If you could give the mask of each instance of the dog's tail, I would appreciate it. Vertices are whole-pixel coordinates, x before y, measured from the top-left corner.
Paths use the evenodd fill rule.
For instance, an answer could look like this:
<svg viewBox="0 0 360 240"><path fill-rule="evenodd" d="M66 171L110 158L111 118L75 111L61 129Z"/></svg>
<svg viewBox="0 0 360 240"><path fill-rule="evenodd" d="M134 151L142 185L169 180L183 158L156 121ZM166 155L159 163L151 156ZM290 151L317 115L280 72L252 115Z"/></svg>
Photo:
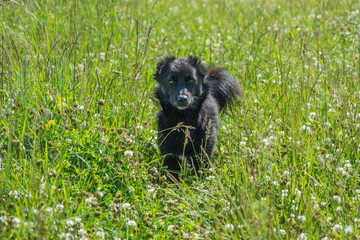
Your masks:
<svg viewBox="0 0 360 240"><path fill-rule="evenodd" d="M237 96L239 96L241 91L239 83L234 79L225 71L224 70L217 68L213 68L211 67L208 69L207 82L208 80L211 86L211 93L215 98L219 104L221 108L221 110L227 106L227 105L235 100Z"/></svg>

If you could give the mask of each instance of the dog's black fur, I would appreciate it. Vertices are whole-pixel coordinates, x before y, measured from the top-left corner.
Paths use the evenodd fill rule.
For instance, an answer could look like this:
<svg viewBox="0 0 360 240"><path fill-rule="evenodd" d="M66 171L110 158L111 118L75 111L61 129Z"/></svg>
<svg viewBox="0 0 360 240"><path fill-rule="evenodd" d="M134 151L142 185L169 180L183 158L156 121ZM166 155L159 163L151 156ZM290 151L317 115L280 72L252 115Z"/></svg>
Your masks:
<svg viewBox="0 0 360 240"><path fill-rule="evenodd" d="M173 56L168 56L161 60L157 64L157 70L154 77L158 84L156 88L156 97L159 99L162 109L158 114L158 142L161 154L165 156L164 163L177 179L184 158L185 160L193 165L197 171L201 167L207 167L209 161L213 156L219 124L219 115L226 105L237 97L240 91L239 84L229 75L224 71L218 68L205 67L200 62L198 58L190 56L191 57L177 59Z"/></svg>

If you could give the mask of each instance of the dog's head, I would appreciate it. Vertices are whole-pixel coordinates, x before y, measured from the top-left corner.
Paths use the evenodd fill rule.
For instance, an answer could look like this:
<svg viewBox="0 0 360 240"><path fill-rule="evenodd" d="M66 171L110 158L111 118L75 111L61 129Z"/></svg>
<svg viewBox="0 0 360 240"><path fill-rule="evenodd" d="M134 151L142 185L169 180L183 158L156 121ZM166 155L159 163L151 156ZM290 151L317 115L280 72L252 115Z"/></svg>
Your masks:
<svg viewBox="0 0 360 240"><path fill-rule="evenodd" d="M157 70L154 76L160 86L160 88L163 93L168 99L171 105L175 107L180 110L188 109L194 102L197 96L201 95L203 91L204 78L207 73L207 69L201 64L198 58L190 56L191 57L177 59L173 56L168 56L161 60L157 64Z"/></svg>

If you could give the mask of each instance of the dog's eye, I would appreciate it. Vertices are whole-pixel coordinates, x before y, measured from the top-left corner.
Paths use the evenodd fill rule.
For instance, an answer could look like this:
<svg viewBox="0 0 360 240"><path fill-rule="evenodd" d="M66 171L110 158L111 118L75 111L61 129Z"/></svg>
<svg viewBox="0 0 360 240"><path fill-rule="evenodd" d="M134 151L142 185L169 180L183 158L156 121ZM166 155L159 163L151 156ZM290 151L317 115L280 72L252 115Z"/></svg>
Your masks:
<svg viewBox="0 0 360 240"><path fill-rule="evenodd" d="M195 80L191 78L190 78L186 81L190 84L194 84L195 82Z"/></svg>

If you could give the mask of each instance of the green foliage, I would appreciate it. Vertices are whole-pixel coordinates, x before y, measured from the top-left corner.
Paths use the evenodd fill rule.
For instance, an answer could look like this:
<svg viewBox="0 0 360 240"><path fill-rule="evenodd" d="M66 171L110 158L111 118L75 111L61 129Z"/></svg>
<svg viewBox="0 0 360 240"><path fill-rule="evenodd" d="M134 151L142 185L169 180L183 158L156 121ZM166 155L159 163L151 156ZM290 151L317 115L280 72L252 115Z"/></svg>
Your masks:
<svg viewBox="0 0 360 240"><path fill-rule="evenodd" d="M12 1L0 1L0 132L0 239L7 239L114 239L198 239L357 239L360 235L360 101L359 75L360 71L360 5L358 1L286 1L282 0L266 1L155 1L86 0L64 1ZM184 174L180 183L173 183L162 168L162 159L156 145L156 114L158 107L153 96L154 82L152 78L157 60L168 54L180 56L197 55L205 62L223 66L241 83L243 91L240 100L222 116L216 156L210 169L201 177Z"/></svg>

